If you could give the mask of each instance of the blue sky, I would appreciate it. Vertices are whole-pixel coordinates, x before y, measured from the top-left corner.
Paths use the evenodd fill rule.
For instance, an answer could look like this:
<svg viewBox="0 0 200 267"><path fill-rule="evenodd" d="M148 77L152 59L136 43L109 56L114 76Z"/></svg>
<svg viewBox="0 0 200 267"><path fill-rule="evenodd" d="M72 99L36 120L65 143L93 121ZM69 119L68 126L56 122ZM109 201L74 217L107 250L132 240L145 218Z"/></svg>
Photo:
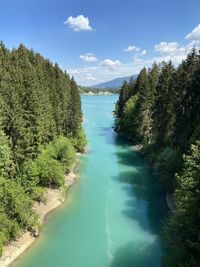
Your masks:
<svg viewBox="0 0 200 267"><path fill-rule="evenodd" d="M200 0L134 0L100 0L102 1L89 0L1 0L0 19L0 39L3 40L8 48L17 47L19 43L24 43L27 47L32 48L59 65L73 75L78 83L82 85L91 85L118 77L126 76L138 73L143 66L150 66L155 60L159 62L171 59L176 66L194 45L199 46L200 42Z"/></svg>

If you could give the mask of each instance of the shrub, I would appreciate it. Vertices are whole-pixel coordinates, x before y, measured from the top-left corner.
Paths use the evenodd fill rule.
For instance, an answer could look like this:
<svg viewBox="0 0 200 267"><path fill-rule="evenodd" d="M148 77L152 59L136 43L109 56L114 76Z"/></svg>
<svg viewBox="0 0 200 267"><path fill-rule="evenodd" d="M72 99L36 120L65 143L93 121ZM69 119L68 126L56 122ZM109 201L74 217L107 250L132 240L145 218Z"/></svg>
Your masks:
<svg viewBox="0 0 200 267"><path fill-rule="evenodd" d="M172 192L175 187L175 173L179 171L181 167L182 163L181 155L175 150L169 147L167 147L161 151L160 154L158 154L156 161L156 166L158 170L161 181L166 187L168 191Z"/></svg>
<svg viewBox="0 0 200 267"><path fill-rule="evenodd" d="M18 179L19 179L21 183L29 194L36 200L43 201L43 191L39 186L46 187L61 187L64 183L64 172L69 172L72 165L75 159L76 153L75 155L75 150L70 139L62 136L60 136L52 142L45 147L40 147L40 152L37 158L24 164L22 173Z"/></svg>
<svg viewBox="0 0 200 267"><path fill-rule="evenodd" d="M69 172L72 165L75 159L76 153L75 155L75 150L70 139L66 138L67 137L60 136L60 137L53 141L50 145L50 147L47 147L47 151L50 150L49 154L52 153L52 158L60 162L63 166L65 171L68 172Z"/></svg>
<svg viewBox="0 0 200 267"><path fill-rule="evenodd" d="M0 231L0 258L2 255L3 251L4 239L4 235L1 229Z"/></svg>
<svg viewBox="0 0 200 267"><path fill-rule="evenodd" d="M46 157L45 154L42 154L38 156L38 157L35 161L35 167L33 163L33 168L34 168L36 173L39 178L39 183L41 186L48 187L59 187L63 185L64 183L64 169L62 165L56 160L49 157Z"/></svg>
<svg viewBox="0 0 200 267"><path fill-rule="evenodd" d="M25 192L24 188L18 183L14 180L7 179L0 177L0 227L1 231L5 234L5 238L8 240L15 238L19 235L20 229L30 229L34 227L37 223L37 217L34 212L32 208L33 208L33 202L29 196Z"/></svg>
<svg viewBox="0 0 200 267"><path fill-rule="evenodd" d="M72 142L75 148L78 152L83 153L86 147L87 143L86 135L85 134L82 128L80 128L77 133L76 137L73 140L72 138Z"/></svg>
<svg viewBox="0 0 200 267"><path fill-rule="evenodd" d="M1 129L0 132L0 176L7 177L9 177L13 171L14 165L12 159L12 152L10 146L10 144L8 138Z"/></svg>

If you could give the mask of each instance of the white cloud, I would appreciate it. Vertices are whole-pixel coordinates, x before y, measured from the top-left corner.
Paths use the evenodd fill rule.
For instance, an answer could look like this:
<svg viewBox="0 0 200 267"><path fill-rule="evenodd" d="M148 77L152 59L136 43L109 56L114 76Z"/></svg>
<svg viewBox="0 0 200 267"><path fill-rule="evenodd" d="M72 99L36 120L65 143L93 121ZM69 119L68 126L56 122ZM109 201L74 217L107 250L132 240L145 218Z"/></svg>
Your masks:
<svg viewBox="0 0 200 267"><path fill-rule="evenodd" d="M160 63L164 61L167 62L172 61L172 63L176 66L182 62L182 60L184 60L186 58L187 54L175 54L177 55L172 55L160 56L152 58L152 63L155 62Z"/></svg>
<svg viewBox="0 0 200 267"><path fill-rule="evenodd" d="M191 31L188 35L187 34L185 38L189 40L193 40L200 41L200 24L198 24L192 31L192 33Z"/></svg>
<svg viewBox="0 0 200 267"><path fill-rule="evenodd" d="M114 70L121 66L122 63L118 60L104 59L100 64L100 66L104 67L110 70Z"/></svg>
<svg viewBox="0 0 200 267"><path fill-rule="evenodd" d="M67 71L68 73L72 75L81 73L76 69L71 69Z"/></svg>
<svg viewBox="0 0 200 267"><path fill-rule="evenodd" d="M64 24L69 26L72 30L76 32L85 31L91 31L93 30L91 26L90 27L89 19L83 15L77 15L79 16L75 17L70 16L64 23Z"/></svg>
<svg viewBox="0 0 200 267"><path fill-rule="evenodd" d="M196 49L200 49L200 45L199 47L200 43L200 41L193 41L195 40L192 41L187 45L184 47L184 50L187 55L195 46Z"/></svg>
<svg viewBox="0 0 200 267"><path fill-rule="evenodd" d="M153 58L153 60L159 63L163 61L167 61L166 62L170 60L172 61L174 65L178 65L179 64L186 58L188 53L191 51L194 46L195 42L193 41L191 42L185 46L180 46L180 44L176 42L161 42L160 44L156 44L154 47L155 51L156 51L161 53L161 55ZM197 49L197 46L196 47Z"/></svg>
<svg viewBox="0 0 200 267"><path fill-rule="evenodd" d="M136 56L133 58L134 63L144 62L142 61L144 60Z"/></svg>
<svg viewBox="0 0 200 267"><path fill-rule="evenodd" d="M126 52L132 52L134 53L134 57L133 58L134 62L140 62L144 60L139 57L144 56L145 56L147 52L146 50L141 50L141 48L139 47L134 46L136 45L130 45L125 49L123 50Z"/></svg>
<svg viewBox="0 0 200 267"><path fill-rule="evenodd" d="M142 56L146 55L147 51L145 50L141 51L139 54L138 52L138 56Z"/></svg>
<svg viewBox="0 0 200 267"><path fill-rule="evenodd" d="M167 61L170 60L176 64L181 63L182 60L186 58L187 54L192 50L192 48L196 47L196 49L200 49L199 48L200 41L193 41L188 44L184 46L179 46L181 45L176 42L168 42L170 43L164 42L159 43L161 44L156 44L154 47L155 51L160 52L162 55L156 58L158 59L162 59Z"/></svg>
<svg viewBox="0 0 200 267"><path fill-rule="evenodd" d="M98 80L90 73L87 73L87 75L84 80L84 81L89 82L94 82Z"/></svg>
<svg viewBox="0 0 200 267"><path fill-rule="evenodd" d="M177 51L179 46L180 45L176 42L162 42L160 43L155 45L154 47L155 51L165 53L170 54Z"/></svg>
<svg viewBox="0 0 200 267"><path fill-rule="evenodd" d="M107 81L119 77L123 77L131 75L138 74L144 66L147 68L151 66L155 61L158 63L171 60L175 66L181 63L187 56L187 55L195 45L196 49L200 49L200 41L192 41L185 45L181 45L176 42L168 42L170 43L160 42L167 44L175 43L175 45L169 45L170 49L164 48L159 50L156 56L143 57L141 56L146 56L146 50L142 50L142 49L138 52L133 52L133 61L129 63L122 63L118 60L114 60L107 58L102 61L98 64L87 66L80 68L68 70L69 74L73 74L78 84L84 85L88 86L93 85L102 81Z"/></svg>
<svg viewBox="0 0 200 267"><path fill-rule="evenodd" d="M94 66L90 66L79 68L76 71L80 73L74 75L75 80L78 84L88 86L96 84L101 82L108 81L115 78L129 76L139 73L139 72L144 65L143 61L141 64L135 64L131 63L125 64L120 64L120 66L111 70L110 68L109 71L106 71L107 67L98 65ZM68 73L72 72L69 68Z"/></svg>
<svg viewBox="0 0 200 267"><path fill-rule="evenodd" d="M98 61L98 60L95 56L95 55L91 53L87 53L83 55L80 55L80 58L82 61L90 63Z"/></svg>
<svg viewBox="0 0 200 267"><path fill-rule="evenodd" d="M135 46L136 45L130 45L125 49L123 50L126 52L139 52L140 50L140 48Z"/></svg>

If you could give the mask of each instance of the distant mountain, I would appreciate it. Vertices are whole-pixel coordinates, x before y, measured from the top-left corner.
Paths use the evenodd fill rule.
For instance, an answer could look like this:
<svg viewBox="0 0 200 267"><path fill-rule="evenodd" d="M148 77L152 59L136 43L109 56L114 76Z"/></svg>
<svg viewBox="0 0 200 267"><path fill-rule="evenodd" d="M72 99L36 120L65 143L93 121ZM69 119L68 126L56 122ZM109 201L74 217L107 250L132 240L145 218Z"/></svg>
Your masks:
<svg viewBox="0 0 200 267"><path fill-rule="evenodd" d="M113 88L117 88L121 87L124 81L129 81L131 77L133 77L135 80L137 77L137 75L132 75L132 76L122 77L114 79L110 81L105 82L91 86L90 87L90 88L103 89Z"/></svg>

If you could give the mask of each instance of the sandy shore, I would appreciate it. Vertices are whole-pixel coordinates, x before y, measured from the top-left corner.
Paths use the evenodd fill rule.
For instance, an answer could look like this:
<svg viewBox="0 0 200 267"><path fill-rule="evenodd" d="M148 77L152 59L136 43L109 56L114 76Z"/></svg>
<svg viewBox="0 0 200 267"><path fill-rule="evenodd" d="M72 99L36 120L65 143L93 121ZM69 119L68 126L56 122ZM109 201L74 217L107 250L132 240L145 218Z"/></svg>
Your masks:
<svg viewBox="0 0 200 267"><path fill-rule="evenodd" d="M15 240L9 243L4 249L3 255L0 259L0 267L5 267L9 266L12 262L16 260L18 256L22 254L34 241L36 238L32 236L31 236L30 232L26 231L18 240ZM43 222L45 217L48 213L56 208L61 205L64 201L64 197L61 189L47 189L47 191L45 197L46 201L44 205L44 203L36 203L34 207L34 208L37 212L39 215L39 219L41 223ZM72 170L69 174L65 176L65 185L66 185L68 189L74 183L75 179L75 174Z"/></svg>

